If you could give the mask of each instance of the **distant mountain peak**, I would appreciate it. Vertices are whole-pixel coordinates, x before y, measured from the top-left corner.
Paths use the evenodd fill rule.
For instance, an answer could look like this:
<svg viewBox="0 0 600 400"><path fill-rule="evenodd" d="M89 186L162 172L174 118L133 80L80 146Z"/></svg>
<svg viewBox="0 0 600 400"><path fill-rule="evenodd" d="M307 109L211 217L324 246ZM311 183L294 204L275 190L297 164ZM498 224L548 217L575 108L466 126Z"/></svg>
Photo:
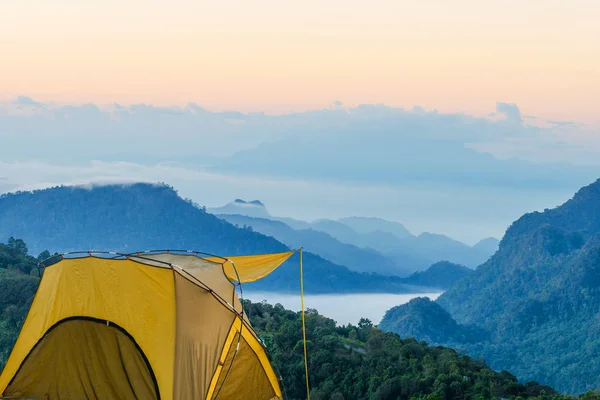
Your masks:
<svg viewBox="0 0 600 400"><path fill-rule="evenodd" d="M264 203L258 200L247 201L237 198L239 199L235 199L233 203L245 205L253 205L260 206L264 207Z"/></svg>
<svg viewBox="0 0 600 400"><path fill-rule="evenodd" d="M495 253L498 249L500 241L496 238L492 237L488 237L488 238L483 239L478 242L474 245L473 244L473 248L479 251L481 251L491 255Z"/></svg>
<svg viewBox="0 0 600 400"><path fill-rule="evenodd" d="M593 183L582 188L569 200L560 206L550 209L546 209L542 212L532 212L524 215L512 224L508 229L504 237L503 242L516 238L522 234L540 229L543 225L550 225L556 228L562 229L573 232L577 231L589 233L596 233L600 232L600 179Z"/></svg>
<svg viewBox="0 0 600 400"><path fill-rule="evenodd" d="M210 213L214 214L237 215L241 215L260 218L268 218L271 216L266 207L260 200L246 201L238 198L233 201L221 207L209 208L206 210Z"/></svg>

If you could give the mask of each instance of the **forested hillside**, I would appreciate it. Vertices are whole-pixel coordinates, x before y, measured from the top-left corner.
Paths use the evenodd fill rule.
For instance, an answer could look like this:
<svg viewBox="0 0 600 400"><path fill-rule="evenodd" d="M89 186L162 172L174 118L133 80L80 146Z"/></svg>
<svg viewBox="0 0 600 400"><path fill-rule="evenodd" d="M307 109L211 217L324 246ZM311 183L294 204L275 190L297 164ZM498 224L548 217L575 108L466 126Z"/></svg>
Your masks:
<svg viewBox="0 0 600 400"><path fill-rule="evenodd" d="M372 325L369 320L362 319L357 326L336 327L334 321L309 310L307 317L307 331L309 355L309 372L311 388L311 398L316 400L337 399L371 399L375 400L410 399L414 400L469 399L574 399L574 397L558 395L552 388L533 382L519 383L516 377L505 371L495 373L483 361L474 360L451 349L431 346L413 339L402 339L396 334L383 332ZM282 375L285 391L289 399L306 399L301 334L301 319L299 313L286 310L280 305L246 302L246 310L254 327L266 343L272 355L275 367ZM579 398L586 399L600 399L600 395L589 393Z"/></svg>
<svg viewBox="0 0 600 400"><path fill-rule="evenodd" d="M446 348L428 346L412 339L402 339L395 334L385 333L374 327L370 321L362 319L357 326L337 327L334 321L320 315L315 310L308 310L307 325L311 395L314 400L337 399L429 399L482 399L499 398L522 399L572 399L566 396L560 396L551 388L532 382L524 384L518 382L516 377L506 372L494 372L483 363ZM264 341L272 356L274 365L283 378L282 384L287 399L306 399L303 360L301 322L299 313L286 310L281 306L246 301L245 308L254 327ZM25 242L12 239L8 245L0 244L0 289L3 294L0 299L0 370L4 365L23 322L39 281L36 269L37 259L27 255ZM581 399L600 399L598 395L588 394ZM41 258L50 254L45 252Z"/></svg>
<svg viewBox="0 0 600 400"><path fill-rule="evenodd" d="M27 246L22 240L10 237L7 244L0 243L0 365L3 366L6 361L26 315L36 290L39 281L37 267L38 259L29 256ZM50 256L46 251L41 257Z"/></svg>
<svg viewBox="0 0 600 400"><path fill-rule="evenodd" d="M524 379L534 379L572 393L579 393L600 387L600 251L600 181L583 188L569 201L557 208L525 215L511 225L501 243L499 251L486 263L454 285L430 307L415 307L413 302L390 311L381 325L398 333L406 333L406 327L395 323L396 316L406 319L409 312L414 314L410 319L423 321L422 330L412 329L411 333L418 338L431 336L429 331L441 318L455 321L453 325L445 322L450 328L434 339L436 343L451 346L485 358L493 368L507 369ZM485 332L482 340L461 341L459 333L469 326L474 326Z"/></svg>

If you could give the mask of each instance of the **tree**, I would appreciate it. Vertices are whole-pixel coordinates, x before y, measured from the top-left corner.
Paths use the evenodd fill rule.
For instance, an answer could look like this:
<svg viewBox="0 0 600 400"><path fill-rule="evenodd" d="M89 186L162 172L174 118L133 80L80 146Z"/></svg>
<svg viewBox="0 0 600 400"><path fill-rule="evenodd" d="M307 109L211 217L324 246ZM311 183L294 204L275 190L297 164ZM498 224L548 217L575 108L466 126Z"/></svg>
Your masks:
<svg viewBox="0 0 600 400"><path fill-rule="evenodd" d="M51 253L47 250L46 250L39 254L39 256L37 258L40 262L47 259L51 257Z"/></svg>
<svg viewBox="0 0 600 400"><path fill-rule="evenodd" d="M367 318L360 318L359 322L358 323L358 327L361 329L373 328L373 324L371 320Z"/></svg>
<svg viewBox="0 0 600 400"><path fill-rule="evenodd" d="M22 239L18 239L14 240L14 246L13 248L19 253L25 256L28 254L28 249L25 243ZM9 241L10 243L10 238Z"/></svg>

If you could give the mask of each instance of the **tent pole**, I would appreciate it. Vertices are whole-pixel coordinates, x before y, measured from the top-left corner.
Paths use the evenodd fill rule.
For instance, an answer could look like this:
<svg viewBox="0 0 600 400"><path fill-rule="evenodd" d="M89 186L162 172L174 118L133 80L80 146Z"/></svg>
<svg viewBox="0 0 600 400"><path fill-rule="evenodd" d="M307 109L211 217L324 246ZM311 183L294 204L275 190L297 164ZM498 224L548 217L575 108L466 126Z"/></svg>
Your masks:
<svg viewBox="0 0 600 400"><path fill-rule="evenodd" d="M303 285L303 248L299 248L300 268L300 280L301 302L302 330L303 336L304 357L305 371L306 384L307 396L307 400L310 400L310 395L309 380L308 369L307 348L305 318L304 290Z"/></svg>

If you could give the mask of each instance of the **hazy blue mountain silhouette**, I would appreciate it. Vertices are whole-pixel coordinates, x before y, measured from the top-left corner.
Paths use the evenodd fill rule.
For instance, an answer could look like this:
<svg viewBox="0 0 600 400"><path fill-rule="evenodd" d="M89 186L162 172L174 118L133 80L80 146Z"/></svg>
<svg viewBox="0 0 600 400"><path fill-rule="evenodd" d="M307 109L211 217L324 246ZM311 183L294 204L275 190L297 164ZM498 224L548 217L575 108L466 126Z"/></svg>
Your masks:
<svg viewBox="0 0 600 400"><path fill-rule="evenodd" d="M415 236L400 223L372 217L348 217L337 220L321 219L311 222L300 221L289 217L272 217L262 202L256 207L242 200L237 200L222 207L208 209L209 212L218 213L223 218L230 220L234 218L237 224L251 226L260 232L273 237L287 244L304 242L320 246L321 250L316 252L333 261L345 260L343 264L357 271L367 270L372 266L363 264L364 257L360 256L352 262L348 261L348 252L358 253L356 247L362 249L363 254L367 253L377 257L378 268L373 267L372 271L405 276L415 271L422 271L435 262L446 260L473 268L487 260L497 249L497 240L493 238L485 239L473 247L440 234L425 233ZM244 220L244 216L263 218L260 220ZM319 237L328 242L328 247L324 243L318 243ZM265 217L281 224L269 224ZM330 237L322 237L317 232L325 233ZM343 246L344 244L355 246L351 248ZM303 233L292 232L290 228Z"/></svg>
<svg viewBox="0 0 600 400"><path fill-rule="evenodd" d="M164 248L198 250L221 255L232 255L266 253L287 251L288 247L274 239L248 229L240 229L206 212L199 206L181 198L174 189L166 185L135 184L98 186L89 188L79 187L58 187L30 192L0 195L0 238L5 241L11 236L24 239L33 255L47 249L58 252L85 250L106 250L127 252ZM408 292L414 290L397 278L355 272L306 251L305 258L305 279L307 292ZM298 291L299 285L297 255L272 275L250 286L261 290L282 291Z"/></svg>
<svg viewBox="0 0 600 400"><path fill-rule="evenodd" d="M366 248L361 248L338 240L326 233L312 229L294 229L282 222L264 218L256 218L240 215L229 215L223 214L217 216L239 227L252 227L253 230L272 237L293 248L303 247L308 251L318 254L326 259L338 264L343 265L354 271L361 272L377 273L387 275L408 276L414 269L413 264L405 265L402 263L411 263L411 260L399 260L386 257L374 250Z"/></svg>

